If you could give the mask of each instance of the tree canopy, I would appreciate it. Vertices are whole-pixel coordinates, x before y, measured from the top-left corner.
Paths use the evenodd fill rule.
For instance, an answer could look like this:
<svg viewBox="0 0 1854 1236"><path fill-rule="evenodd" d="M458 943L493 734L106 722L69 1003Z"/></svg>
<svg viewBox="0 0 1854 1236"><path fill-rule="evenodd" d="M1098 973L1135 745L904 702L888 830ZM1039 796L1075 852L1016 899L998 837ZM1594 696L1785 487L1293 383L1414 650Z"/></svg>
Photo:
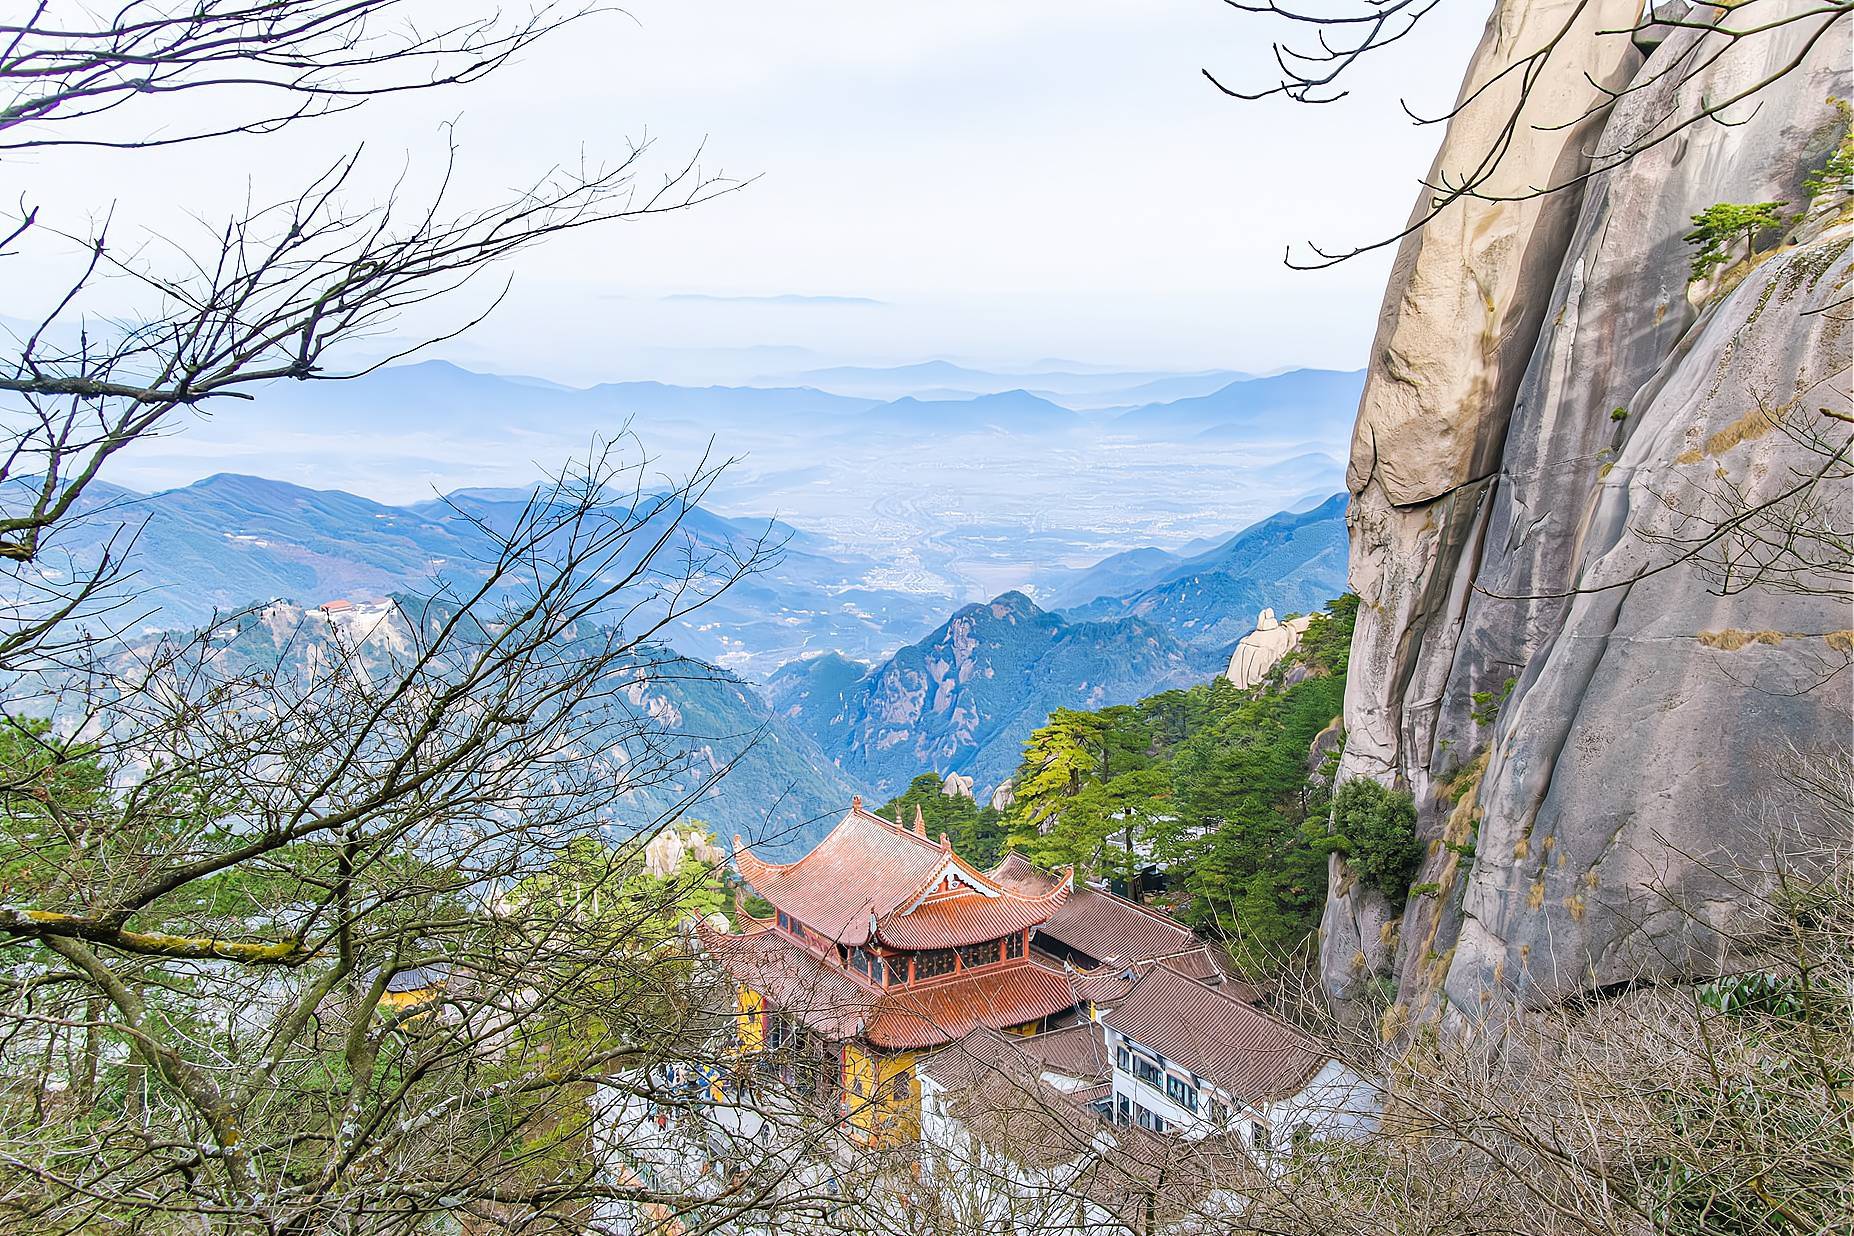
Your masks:
<svg viewBox="0 0 1854 1236"><path fill-rule="evenodd" d="M1316 924L1325 889L1325 815L1330 769L1309 768L1314 739L1334 726L1342 710L1346 664L1358 600L1348 594L1315 618L1298 645L1256 689L1242 690L1223 677L1201 686L1161 693L1133 704L1092 711L1060 710L1030 737L1016 777L1017 801L1007 816L1011 844L1043 866L1075 866L1080 873L1122 882L1138 897L1151 870L1177 900L1177 913L1193 926L1228 938L1240 961L1260 969L1305 937Z"/></svg>

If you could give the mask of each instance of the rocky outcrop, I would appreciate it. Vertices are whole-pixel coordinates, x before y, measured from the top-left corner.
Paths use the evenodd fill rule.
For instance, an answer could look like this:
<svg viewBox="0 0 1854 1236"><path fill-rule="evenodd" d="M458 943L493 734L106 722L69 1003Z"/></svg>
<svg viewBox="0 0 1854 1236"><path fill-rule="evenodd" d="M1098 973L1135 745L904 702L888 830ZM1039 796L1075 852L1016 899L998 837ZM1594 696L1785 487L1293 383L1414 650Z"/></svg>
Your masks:
<svg viewBox="0 0 1854 1236"><path fill-rule="evenodd" d="M719 867L727 857L707 833L698 829L680 830L673 828L666 828L655 835L645 845L643 857L645 871L652 876L665 878L675 873L687 857L706 866Z"/></svg>
<svg viewBox="0 0 1854 1236"><path fill-rule="evenodd" d="M1363 600L1352 658L1342 774L1402 783L1416 795L1431 854L1417 880L1441 889L1403 909L1354 887L1336 858L1321 950L1328 989L1343 999L1384 978L1413 1013L1541 1001L1658 972L1719 964L1717 918L1730 907L1717 862L1758 855L1767 845L1742 812L1758 788L1759 751L1846 730L1849 675L1823 676L1846 653L1847 597L1722 584L1688 549L1729 489L1752 503L1777 494L1812 462L1796 423L1816 421L1818 405L1847 410L1848 297L1850 224L1842 202L1827 202L1780 250L1743 265L1710 300L1689 300L1690 216L1714 202L1803 201L1802 183L1842 133L1825 97L1849 94L1849 30L1803 21L1736 44L1692 27L1662 31L1646 64L1624 35L1635 15L1603 12L1559 44L1557 73L1609 82L1633 75L1600 132L1532 132L1516 148L1534 177L1563 173L1592 152L1638 150L1584 189L1526 203L1477 203L1438 233L1434 222L1403 247L1388 297L1352 452L1352 584ZM1509 33L1563 20L1554 6L1514 4L1495 12L1469 87L1538 43ZM1743 92L1800 56L1800 65L1725 118L1655 141L1666 118ZM1487 134L1459 120L1446 137L1438 168L1472 158ZM1781 11L1780 0L1759 0L1760 19Z"/></svg>
<svg viewBox="0 0 1854 1236"><path fill-rule="evenodd" d="M1278 621L1272 608L1260 610L1254 630L1240 640L1233 652L1225 675L1236 687L1244 689L1259 685L1280 660L1296 647L1312 620L1312 615L1302 615L1289 618L1285 623Z"/></svg>
<svg viewBox="0 0 1854 1236"><path fill-rule="evenodd" d="M975 783L972 777L955 772L947 774L943 782L941 792L943 796L971 800L975 800L974 787Z"/></svg>

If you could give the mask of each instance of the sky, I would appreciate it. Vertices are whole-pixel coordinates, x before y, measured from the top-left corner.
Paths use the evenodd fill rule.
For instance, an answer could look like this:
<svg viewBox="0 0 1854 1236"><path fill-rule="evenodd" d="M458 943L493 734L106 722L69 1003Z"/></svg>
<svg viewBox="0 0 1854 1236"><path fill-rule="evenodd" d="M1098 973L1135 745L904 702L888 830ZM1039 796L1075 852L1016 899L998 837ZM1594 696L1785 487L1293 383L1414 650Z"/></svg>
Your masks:
<svg viewBox="0 0 1854 1236"><path fill-rule="evenodd" d="M1319 274L1284 269L1282 251L1311 239L1329 247L1378 238L1402 225L1441 132L1409 123L1397 101L1434 113L1449 103L1486 8L1442 3L1419 35L1356 74L1353 96L1325 107L1225 99L1199 73L1204 67L1245 85L1271 79L1266 20L1209 0L951 0L927 6L877 0L640 0L557 33L478 85L376 101L355 116L291 127L277 134L130 155L45 151L0 167L9 192L25 191L66 228L111 210L119 243L206 227L243 199L281 194L357 143L365 143L364 183L378 192L402 173L417 188L440 170L447 131L459 145L458 201L484 201L557 163L601 160L647 137L646 177L662 174L699 150L702 169L750 183L693 211L565 236L515 262L510 294L489 322L431 353L471 367L580 384L623 378L741 382L838 362L897 363L939 357L1026 368L1050 358L1108 367L1269 371L1298 364L1351 369L1363 365L1390 256L1386 251ZM0 290L0 314L25 315L72 257L35 251L13 262L13 293ZM405 334L448 327L478 307L486 287L401 324Z"/></svg>

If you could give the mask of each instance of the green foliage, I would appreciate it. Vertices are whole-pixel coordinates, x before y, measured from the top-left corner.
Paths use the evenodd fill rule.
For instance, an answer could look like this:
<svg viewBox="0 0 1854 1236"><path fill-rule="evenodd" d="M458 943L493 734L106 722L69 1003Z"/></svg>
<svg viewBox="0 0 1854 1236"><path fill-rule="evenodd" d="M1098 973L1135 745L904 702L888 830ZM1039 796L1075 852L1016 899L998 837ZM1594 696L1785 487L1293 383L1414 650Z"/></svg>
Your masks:
<svg viewBox="0 0 1854 1236"><path fill-rule="evenodd" d="M1488 691L1478 691L1471 694L1472 706L1470 710L1470 718L1476 725L1483 726L1491 724L1497 719L1501 707L1510 696L1516 684L1516 678L1507 677L1498 692Z"/></svg>
<svg viewBox="0 0 1854 1236"><path fill-rule="evenodd" d="M1440 892L1440 884L1436 882L1423 882L1411 885L1409 892L1409 896L1434 896Z"/></svg>
<svg viewBox="0 0 1854 1236"><path fill-rule="evenodd" d="M1624 406L1619 405L1612 409L1610 415L1610 420L1618 422L1623 421L1627 419L1629 415L1628 409Z"/></svg>
<svg viewBox="0 0 1854 1236"><path fill-rule="evenodd" d="M1352 635L1360 602L1356 594L1346 593L1329 603L1325 612L1315 616L1293 651L1283 658L1282 667L1304 666L1313 672L1343 676L1347 670Z"/></svg>
<svg viewBox="0 0 1854 1236"><path fill-rule="evenodd" d="M1803 182L1805 191L1811 199L1829 193L1854 192L1854 107L1848 100L1830 96L1826 101L1836 112L1842 136L1835 150L1831 152L1823 167L1810 174Z"/></svg>
<svg viewBox="0 0 1854 1236"><path fill-rule="evenodd" d="M1695 228L1682 239L1696 248L1691 267L1691 278L1703 279L1717 266L1731 262L1733 248L1742 242L1746 259L1753 254L1757 236L1764 232L1782 228L1786 220L1780 208L1788 203L1777 201L1751 204L1717 203L1692 216Z"/></svg>
<svg viewBox="0 0 1854 1236"><path fill-rule="evenodd" d="M703 861L691 850L684 853L677 867L666 875L654 875L640 865L636 846L613 847L583 835L569 841L546 868L515 883L508 898L515 905L545 907L572 930L595 936L611 935L616 941L643 940L657 942L672 939L679 924L719 912L730 901L721 867Z"/></svg>
<svg viewBox="0 0 1854 1236"><path fill-rule="evenodd" d="M1343 854L1358 877L1394 902L1401 902L1411 890L1411 883L1425 851L1415 834L1416 814L1413 798L1407 791L1394 790L1366 778L1356 778L1341 785L1333 796L1330 818L1330 844Z"/></svg>
<svg viewBox="0 0 1854 1236"><path fill-rule="evenodd" d="M1334 759L1309 776L1310 745L1342 711L1347 658L1358 601L1347 595L1316 616L1291 658L1309 674L1290 688L1279 677L1257 690L1239 690L1226 677L1186 690L1171 690L1130 705L1086 713L1063 710L1032 736L1017 774L1018 802L1010 815L1011 841L1034 861L1047 866L1074 865L1082 874L1130 879L1147 866L1158 866L1181 897L1177 911L1190 925L1228 939L1238 960L1252 969L1265 968L1316 926L1325 888L1325 849L1305 827L1310 816L1323 820Z"/></svg>
<svg viewBox="0 0 1854 1236"><path fill-rule="evenodd" d="M935 773L923 773L913 778L905 792L876 809L881 816L911 826L916 808L920 810L928 836L937 839L941 833L947 834L958 855L979 866L988 866L996 862L1003 852L1005 837L1004 815L989 806L981 807L965 796L948 796L942 792L943 780Z"/></svg>

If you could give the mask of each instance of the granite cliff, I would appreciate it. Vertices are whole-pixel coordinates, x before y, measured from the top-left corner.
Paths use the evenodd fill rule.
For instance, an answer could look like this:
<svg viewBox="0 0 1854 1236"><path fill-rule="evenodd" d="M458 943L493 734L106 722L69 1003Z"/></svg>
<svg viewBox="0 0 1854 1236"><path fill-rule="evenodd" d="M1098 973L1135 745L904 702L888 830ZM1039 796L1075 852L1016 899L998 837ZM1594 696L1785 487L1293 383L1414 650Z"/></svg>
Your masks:
<svg viewBox="0 0 1854 1236"><path fill-rule="evenodd" d="M1851 703L1846 565L1800 560L1729 579L1731 554L1755 563L1754 524L1708 540L1723 521L1792 493L1847 436L1853 222L1847 184L1804 187L1847 134L1845 113L1826 100L1851 94L1846 17L1774 23L1765 36L1731 41L1705 25L1716 11L1742 24L1803 11L1780 0L1680 16L1682 24L1630 37L1638 0L1519 1L1496 6L1429 181L1473 167L1520 105L1506 157L1483 197L1457 201L1403 241L1384 300L1348 469L1351 585L1362 598L1347 694L1342 778L1369 777L1413 792L1428 853L1408 905L1390 904L1332 859L1320 954L1328 992L1348 1003L1378 988L1409 1016L1457 1019L1727 964L1718 928L1733 899L1720 870L1786 843L1748 811L1767 788L1766 757L1846 738ZM1786 202L1789 220L1711 278L1691 278L1693 216L1717 203ZM1846 530L1848 493L1813 491L1818 517ZM1743 97L1711 119L1669 133L1668 118ZM1554 53L1522 74L1508 71L1556 34ZM1528 186L1574 182L1542 197Z"/></svg>

